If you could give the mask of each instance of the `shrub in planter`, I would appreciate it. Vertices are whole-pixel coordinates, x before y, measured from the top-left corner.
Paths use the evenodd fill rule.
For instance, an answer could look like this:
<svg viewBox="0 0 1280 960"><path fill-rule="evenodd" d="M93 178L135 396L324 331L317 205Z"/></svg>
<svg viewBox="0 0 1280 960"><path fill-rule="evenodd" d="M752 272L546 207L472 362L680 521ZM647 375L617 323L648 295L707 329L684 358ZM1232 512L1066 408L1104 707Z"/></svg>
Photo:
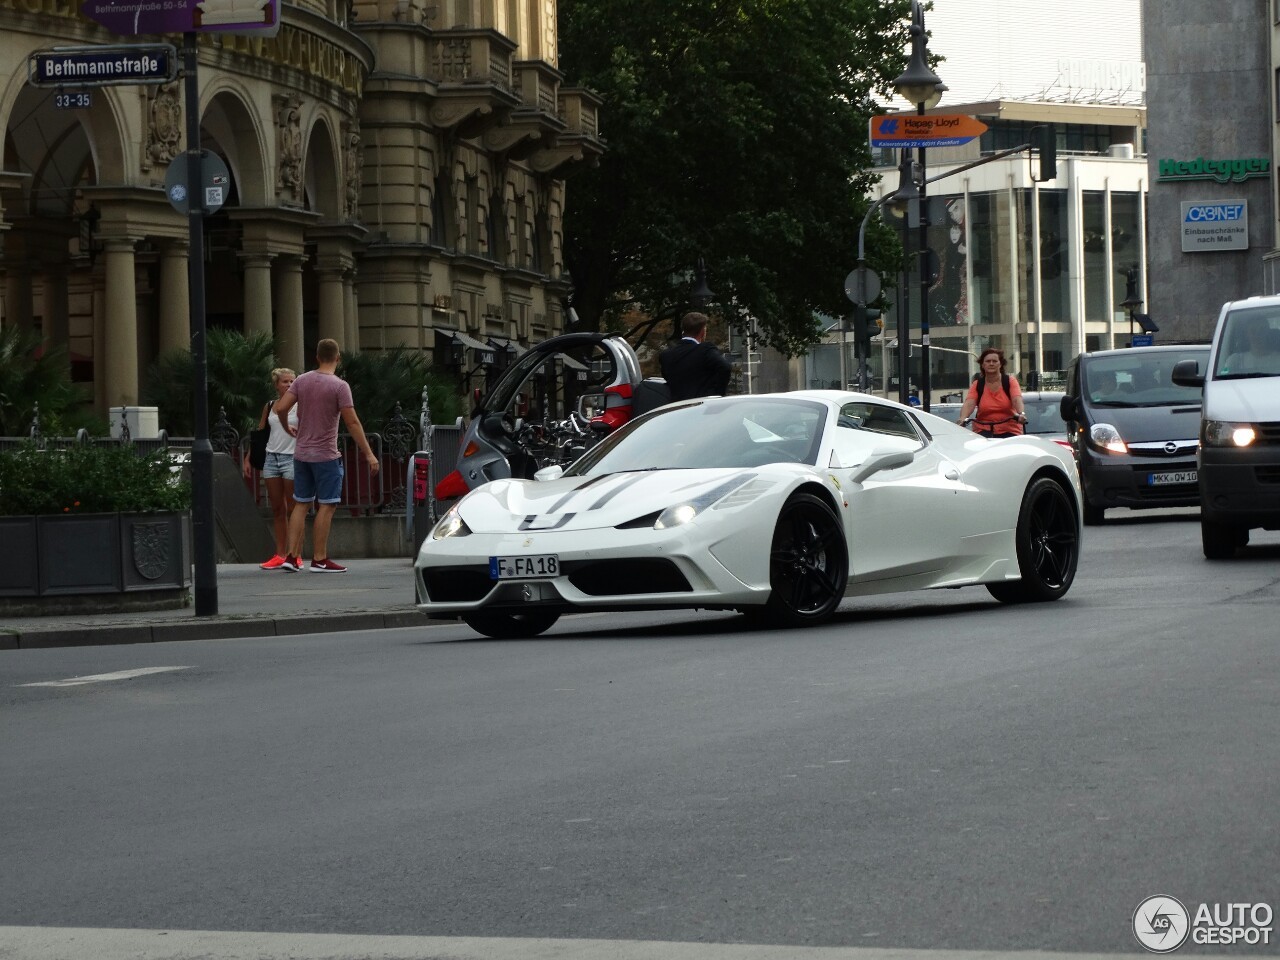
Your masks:
<svg viewBox="0 0 1280 960"><path fill-rule="evenodd" d="M142 454L125 445L78 444L64 450L41 450L29 442L14 450L0 452L0 516L24 516L78 513L184 511L190 507L190 482L177 476L175 460L167 453Z"/></svg>
<svg viewBox="0 0 1280 960"><path fill-rule="evenodd" d="M107 605L127 609L182 606L189 581L190 555L186 516L190 501L190 484L178 474L174 459L167 454L142 454L127 446L78 444L64 450L41 450L31 443L0 453L0 540L6 544L0 555L0 595L9 610L25 601L35 605L27 612L51 613L83 608L76 598L104 610L102 594L117 594L121 599Z"/></svg>

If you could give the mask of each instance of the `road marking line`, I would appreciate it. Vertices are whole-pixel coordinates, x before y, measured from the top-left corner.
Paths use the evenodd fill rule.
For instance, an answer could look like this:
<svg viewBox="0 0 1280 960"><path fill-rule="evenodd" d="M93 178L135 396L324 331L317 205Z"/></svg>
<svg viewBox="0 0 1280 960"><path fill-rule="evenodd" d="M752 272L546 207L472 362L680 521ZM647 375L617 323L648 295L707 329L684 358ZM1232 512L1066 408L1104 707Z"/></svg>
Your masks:
<svg viewBox="0 0 1280 960"><path fill-rule="evenodd" d="M138 668L131 670L126 670L103 674L77 677L61 680L30 683L19 685L25 687L66 687L96 683L131 679L142 676L189 669L193 668L189 666L164 666L162 667Z"/></svg>
<svg viewBox="0 0 1280 960"><path fill-rule="evenodd" d="M767 960L1015 960L1142 960L1147 955L1050 952L1034 950L929 950L880 947L814 947L790 945L723 944L662 941L308 934L207 931L0 926L0 956L20 956L27 960L171 960L188 957L215 957L231 960L284 960L297 957L356 958L363 960L413 960L445 956L458 960L596 960L605 956L615 960Z"/></svg>

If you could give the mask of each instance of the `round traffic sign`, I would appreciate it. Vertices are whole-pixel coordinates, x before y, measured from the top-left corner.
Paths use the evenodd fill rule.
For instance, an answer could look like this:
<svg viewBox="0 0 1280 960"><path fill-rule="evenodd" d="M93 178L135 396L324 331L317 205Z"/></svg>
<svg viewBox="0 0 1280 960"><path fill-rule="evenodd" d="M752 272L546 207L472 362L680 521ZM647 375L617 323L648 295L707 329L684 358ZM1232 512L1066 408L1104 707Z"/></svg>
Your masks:
<svg viewBox="0 0 1280 960"><path fill-rule="evenodd" d="M225 163L217 154L207 150L201 150L200 183L192 186L190 192L203 202L204 213L214 213L227 201L230 185L230 175ZM188 214L190 199L187 181L187 154L181 154L170 162L166 176L166 194L172 206L181 214Z"/></svg>
<svg viewBox="0 0 1280 960"><path fill-rule="evenodd" d="M844 289L848 298L855 304L866 304L875 300L881 293L881 283L878 273L867 267L859 267L850 272L846 277Z"/></svg>

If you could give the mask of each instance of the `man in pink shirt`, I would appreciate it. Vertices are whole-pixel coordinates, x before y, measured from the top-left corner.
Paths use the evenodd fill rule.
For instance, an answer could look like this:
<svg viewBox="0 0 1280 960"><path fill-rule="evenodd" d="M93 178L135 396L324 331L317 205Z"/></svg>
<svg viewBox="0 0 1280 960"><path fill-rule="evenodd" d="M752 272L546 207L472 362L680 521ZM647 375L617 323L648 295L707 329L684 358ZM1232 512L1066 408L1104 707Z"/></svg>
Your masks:
<svg viewBox="0 0 1280 960"><path fill-rule="evenodd" d="M316 346L317 369L298 376L274 407L274 411L286 430L296 437L294 460L294 507L289 519L288 551L282 569L296 572L302 569L301 555L304 544L306 517L312 502L316 503L311 570L315 572L346 572L346 568L328 557L327 541L334 513L341 499L344 468L337 444L339 418L366 458L371 474L379 470L379 461L372 451L355 410L349 385L335 374L341 358L338 342L323 338ZM288 413L296 403L298 407L298 425L296 431L288 425Z"/></svg>

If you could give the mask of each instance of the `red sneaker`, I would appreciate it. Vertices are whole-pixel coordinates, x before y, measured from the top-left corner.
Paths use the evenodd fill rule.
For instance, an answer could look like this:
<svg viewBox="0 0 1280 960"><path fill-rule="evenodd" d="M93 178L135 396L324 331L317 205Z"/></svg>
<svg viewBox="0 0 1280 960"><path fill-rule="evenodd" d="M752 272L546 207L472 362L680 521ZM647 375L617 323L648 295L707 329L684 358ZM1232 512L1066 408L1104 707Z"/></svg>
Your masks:
<svg viewBox="0 0 1280 960"><path fill-rule="evenodd" d="M329 558L319 560L313 559L310 568L312 572L341 573L347 572L347 568L335 562Z"/></svg>
<svg viewBox="0 0 1280 960"><path fill-rule="evenodd" d="M284 558L280 568L292 572L298 572L302 567L302 562L296 557L289 555Z"/></svg>
<svg viewBox="0 0 1280 960"><path fill-rule="evenodd" d="M285 558L279 554L275 554L267 561L261 564L259 568L266 570L272 570L281 568L285 562Z"/></svg>

